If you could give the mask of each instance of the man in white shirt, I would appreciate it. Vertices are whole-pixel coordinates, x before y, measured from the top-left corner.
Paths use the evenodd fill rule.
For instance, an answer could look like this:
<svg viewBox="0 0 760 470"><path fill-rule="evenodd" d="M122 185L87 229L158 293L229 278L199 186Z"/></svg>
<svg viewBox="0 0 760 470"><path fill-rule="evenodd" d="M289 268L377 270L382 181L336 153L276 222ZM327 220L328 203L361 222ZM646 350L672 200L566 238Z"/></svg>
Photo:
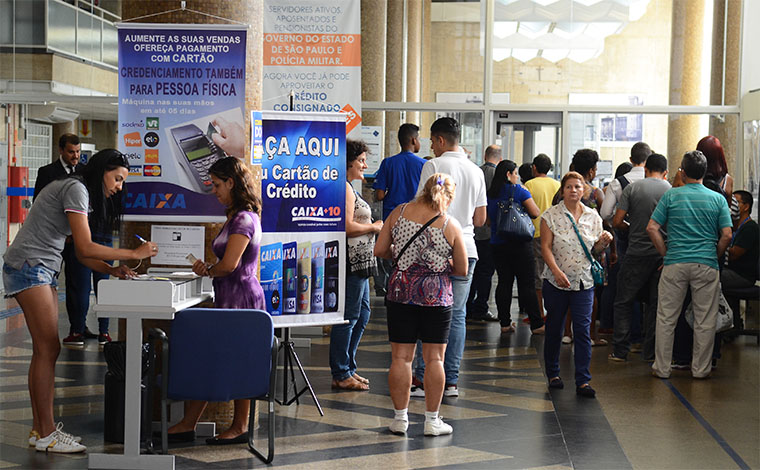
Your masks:
<svg viewBox="0 0 760 470"><path fill-rule="evenodd" d="M604 201L600 210L600 214L603 220L611 222L616 210L617 203L619 202L623 191L627 185L636 181L643 180L645 176L644 166L648 157L652 152L648 144L642 142L638 142L632 146L630 154L630 161L633 166L632 170L621 177L613 179L609 185L609 190L605 191Z"/></svg>
<svg viewBox="0 0 760 470"><path fill-rule="evenodd" d="M458 396L457 384L460 364L464 350L466 331L466 303L469 293L474 267L478 257L474 236L474 227L479 227L485 224L487 203L485 178L482 170L474 163L469 160L459 145L460 131L459 123L453 118L445 117L437 120L431 125L431 149L436 157L426 162L422 170L417 195L421 193L428 178L435 173L445 173L451 175L456 184L455 196L448 210L448 214L459 222L461 226L469 261L467 276L451 276L453 292L452 316L448 342L444 360L444 368L446 376L446 385L443 396ZM424 396L424 392L421 388L425 365L422 359L420 342L416 356L412 396Z"/></svg>

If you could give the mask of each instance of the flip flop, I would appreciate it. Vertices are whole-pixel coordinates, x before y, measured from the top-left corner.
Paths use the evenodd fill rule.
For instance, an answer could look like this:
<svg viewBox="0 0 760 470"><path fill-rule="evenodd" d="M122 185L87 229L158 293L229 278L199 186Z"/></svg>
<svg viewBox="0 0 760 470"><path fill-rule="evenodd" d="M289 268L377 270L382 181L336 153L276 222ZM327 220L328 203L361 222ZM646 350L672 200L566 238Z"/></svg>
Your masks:
<svg viewBox="0 0 760 470"><path fill-rule="evenodd" d="M360 391L368 391L370 387L366 384L361 383L351 377L342 381L332 380L332 388L337 390Z"/></svg>
<svg viewBox="0 0 760 470"><path fill-rule="evenodd" d="M370 382L369 380L361 376L356 373L353 374L355 375L351 376L357 381L364 384L368 385Z"/></svg>

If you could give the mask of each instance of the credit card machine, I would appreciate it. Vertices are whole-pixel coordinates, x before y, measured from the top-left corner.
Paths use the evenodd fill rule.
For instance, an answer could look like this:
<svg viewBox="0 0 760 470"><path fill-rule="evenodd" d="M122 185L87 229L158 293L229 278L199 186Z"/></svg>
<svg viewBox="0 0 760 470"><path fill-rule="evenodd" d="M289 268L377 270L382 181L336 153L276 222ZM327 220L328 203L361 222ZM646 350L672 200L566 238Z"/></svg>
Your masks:
<svg viewBox="0 0 760 470"><path fill-rule="evenodd" d="M213 163L222 158L226 157L224 151L217 147L209 135L205 134L200 128L193 124L178 127L171 130L172 135L178 146L181 151L182 155L179 159L181 165L191 179L198 187L202 192L211 192L212 185L208 170Z"/></svg>

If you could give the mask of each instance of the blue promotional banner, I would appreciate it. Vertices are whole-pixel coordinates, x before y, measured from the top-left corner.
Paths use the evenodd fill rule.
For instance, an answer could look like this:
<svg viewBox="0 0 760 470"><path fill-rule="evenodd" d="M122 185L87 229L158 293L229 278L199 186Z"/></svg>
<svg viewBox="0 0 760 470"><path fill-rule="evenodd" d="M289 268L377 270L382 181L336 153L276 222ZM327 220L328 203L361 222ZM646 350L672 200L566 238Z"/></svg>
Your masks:
<svg viewBox="0 0 760 470"><path fill-rule="evenodd" d="M257 133L261 134L262 204L262 220L261 283L265 293L267 309L272 315L292 315L293 321L330 323L342 320L345 297L346 242L345 233L346 167L346 116L341 113L308 113L264 111L252 114L252 141Z"/></svg>
<svg viewBox="0 0 760 470"><path fill-rule="evenodd" d="M224 219L224 208L211 193L211 183L207 168L219 159L228 156L245 157L245 79L246 27L214 25L140 24L120 24L118 33L119 49L119 150L129 157L130 165L125 210L127 220L160 220L211 221Z"/></svg>
<svg viewBox="0 0 760 470"><path fill-rule="evenodd" d="M320 232L345 230L344 208L345 202L346 161L345 142L345 115L334 113L316 113L308 114L263 112L262 131L263 158L262 163L262 203L268 213L262 222L262 232ZM308 116L309 120L296 118L297 116Z"/></svg>

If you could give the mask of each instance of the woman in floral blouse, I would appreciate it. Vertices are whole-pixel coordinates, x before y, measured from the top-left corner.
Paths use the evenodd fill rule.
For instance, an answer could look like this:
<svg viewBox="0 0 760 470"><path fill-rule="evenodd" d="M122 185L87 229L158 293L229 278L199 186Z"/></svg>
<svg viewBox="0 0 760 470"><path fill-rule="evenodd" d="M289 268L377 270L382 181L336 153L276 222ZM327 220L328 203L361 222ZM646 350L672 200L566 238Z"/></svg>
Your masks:
<svg viewBox="0 0 760 470"><path fill-rule="evenodd" d="M562 201L543 212L541 223L541 243L542 255L546 264L543 274L543 299L547 311L544 353L546 372L550 388L563 388L559 367L559 354L565 317L569 307L572 318L575 335L575 349L574 353L576 393L582 396L593 398L596 394L589 384L591 377L589 370L591 354L591 342L589 333L594 295L594 283L591 272L591 264L580 243L573 225L578 228L586 247L597 253L606 248L612 240L612 235L602 229L602 220L597 211L586 206L581 202L584 192L584 180L580 173L570 171L561 180Z"/></svg>

